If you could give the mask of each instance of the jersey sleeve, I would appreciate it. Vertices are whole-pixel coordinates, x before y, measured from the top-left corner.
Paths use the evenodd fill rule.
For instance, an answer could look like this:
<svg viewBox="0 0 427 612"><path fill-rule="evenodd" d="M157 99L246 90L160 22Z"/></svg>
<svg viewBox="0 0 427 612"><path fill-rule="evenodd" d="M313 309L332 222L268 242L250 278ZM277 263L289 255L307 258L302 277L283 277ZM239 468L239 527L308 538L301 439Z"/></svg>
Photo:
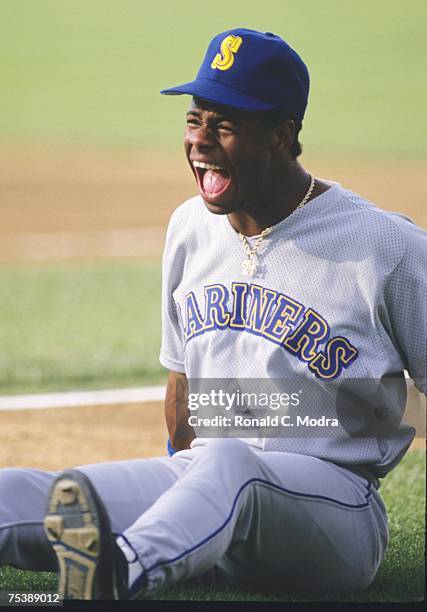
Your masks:
<svg viewBox="0 0 427 612"><path fill-rule="evenodd" d="M419 391L426 393L427 343L427 233L416 225L403 221L406 246L402 257L388 278L385 289L385 300L389 316L391 331L391 336L402 357L405 367Z"/></svg>
<svg viewBox="0 0 427 612"><path fill-rule="evenodd" d="M182 330L180 326L180 321L178 309L173 296L174 290L178 281L183 266L182 255L182 249L177 248L172 217L167 234L163 257L162 274L162 337L160 354L159 359L161 364L168 369L179 372L185 373L184 360L184 340Z"/></svg>

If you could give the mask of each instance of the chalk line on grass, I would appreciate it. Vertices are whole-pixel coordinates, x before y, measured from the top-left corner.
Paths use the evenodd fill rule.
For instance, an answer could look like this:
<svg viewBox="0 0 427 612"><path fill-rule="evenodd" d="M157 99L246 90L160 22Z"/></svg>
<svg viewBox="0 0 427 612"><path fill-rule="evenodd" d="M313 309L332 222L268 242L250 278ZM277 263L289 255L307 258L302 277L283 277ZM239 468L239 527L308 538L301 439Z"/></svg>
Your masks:
<svg viewBox="0 0 427 612"><path fill-rule="evenodd" d="M149 387L93 391L84 391L26 395L6 396L0 396L0 411L36 410L50 408L63 408L72 407L140 403L155 401L162 401L165 396L166 386L147 386Z"/></svg>
<svg viewBox="0 0 427 612"><path fill-rule="evenodd" d="M14 411L37 410L52 408L75 408L89 406L118 405L152 402L160 402L164 400L166 390L166 386L149 386L145 387L88 391L84 390L52 393L43 393L24 395L12 395L0 396L0 412ZM426 424L425 397L417 391L407 373L405 373L408 391L407 403L404 417L407 423L415 427L418 435L425 439Z"/></svg>

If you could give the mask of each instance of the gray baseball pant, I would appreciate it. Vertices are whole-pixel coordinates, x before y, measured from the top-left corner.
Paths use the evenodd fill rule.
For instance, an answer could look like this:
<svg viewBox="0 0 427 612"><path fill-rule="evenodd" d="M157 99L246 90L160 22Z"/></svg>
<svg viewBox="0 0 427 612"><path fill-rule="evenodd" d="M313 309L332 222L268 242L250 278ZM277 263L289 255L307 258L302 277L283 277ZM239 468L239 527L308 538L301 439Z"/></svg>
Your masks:
<svg viewBox="0 0 427 612"><path fill-rule="evenodd" d="M365 478L332 463L310 456L256 449L237 439L214 439L168 457L95 464L79 467L91 480L105 504L115 533L121 534L134 552L140 569L130 587L134 594L144 585L144 593L151 595L171 585L207 573L215 566L233 585L260 589L338 593L364 590L371 583L383 558L388 542L387 515L379 493ZM0 470L0 564L35 570L56 570L56 558L44 533L43 522L48 491L58 473L29 469L12 468Z"/></svg>

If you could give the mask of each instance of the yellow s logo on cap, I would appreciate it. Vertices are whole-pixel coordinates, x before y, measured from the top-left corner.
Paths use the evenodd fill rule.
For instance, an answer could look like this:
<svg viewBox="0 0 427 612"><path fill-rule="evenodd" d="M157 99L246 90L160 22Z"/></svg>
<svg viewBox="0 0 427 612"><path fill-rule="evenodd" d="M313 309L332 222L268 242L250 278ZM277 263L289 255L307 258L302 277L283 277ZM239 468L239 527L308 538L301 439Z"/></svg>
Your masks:
<svg viewBox="0 0 427 612"><path fill-rule="evenodd" d="M211 69L227 70L233 65L234 61L234 55L240 47L242 42L242 38L238 36L234 35L227 35L222 42L220 48L221 52L216 55L211 65Z"/></svg>

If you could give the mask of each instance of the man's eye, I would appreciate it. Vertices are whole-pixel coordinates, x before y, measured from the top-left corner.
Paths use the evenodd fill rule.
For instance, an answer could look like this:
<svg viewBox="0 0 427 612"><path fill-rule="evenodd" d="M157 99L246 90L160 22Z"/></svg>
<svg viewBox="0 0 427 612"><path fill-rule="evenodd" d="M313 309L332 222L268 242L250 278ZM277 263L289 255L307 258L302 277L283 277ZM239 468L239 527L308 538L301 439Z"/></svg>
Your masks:
<svg viewBox="0 0 427 612"><path fill-rule="evenodd" d="M201 123L196 119L187 119L187 125L192 125L197 126Z"/></svg>
<svg viewBox="0 0 427 612"><path fill-rule="evenodd" d="M221 123L217 126L219 130L233 132L235 131L234 126L230 125L232 124L225 123Z"/></svg>

